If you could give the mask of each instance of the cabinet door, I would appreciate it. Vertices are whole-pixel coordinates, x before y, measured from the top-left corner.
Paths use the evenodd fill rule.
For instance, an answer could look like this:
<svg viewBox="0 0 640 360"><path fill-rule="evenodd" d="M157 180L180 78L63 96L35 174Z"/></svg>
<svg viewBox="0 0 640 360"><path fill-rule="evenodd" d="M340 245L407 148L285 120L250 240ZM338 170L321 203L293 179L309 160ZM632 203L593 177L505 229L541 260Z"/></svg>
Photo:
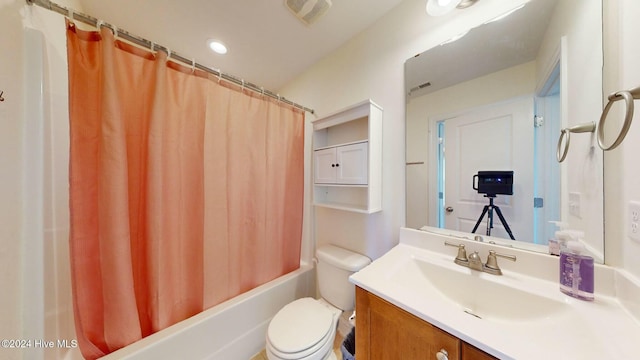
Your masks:
<svg viewBox="0 0 640 360"><path fill-rule="evenodd" d="M314 182L316 183L325 184L336 183L336 148L328 148L326 149L318 150L314 151Z"/></svg>
<svg viewBox="0 0 640 360"><path fill-rule="evenodd" d="M342 146L336 148L336 166L337 175L336 182L340 184L349 184L366 185L368 182L368 157L367 155L368 143L360 143Z"/></svg>
<svg viewBox="0 0 640 360"><path fill-rule="evenodd" d="M358 360L413 360L436 359L436 353L442 349L448 351L448 360L460 360L460 340L405 311L366 291L356 287L356 353Z"/></svg>

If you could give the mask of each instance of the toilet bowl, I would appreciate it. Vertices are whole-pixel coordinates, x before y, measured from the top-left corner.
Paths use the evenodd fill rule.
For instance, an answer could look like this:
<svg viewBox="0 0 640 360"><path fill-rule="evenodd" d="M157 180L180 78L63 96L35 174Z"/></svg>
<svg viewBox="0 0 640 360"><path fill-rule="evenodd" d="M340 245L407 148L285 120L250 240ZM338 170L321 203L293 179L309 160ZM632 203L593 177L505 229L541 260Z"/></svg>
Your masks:
<svg viewBox="0 0 640 360"><path fill-rule="evenodd" d="M289 303L278 312L271 321L268 327L266 339L266 355L271 360L332 360L336 359L333 349L339 318L343 311L353 309L355 300L355 289L348 279L350 275L368 265L372 261L364 256L333 245L325 245L317 250L316 254L318 259L317 277L321 299L302 298Z"/></svg>
<svg viewBox="0 0 640 360"><path fill-rule="evenodd" d="M280 310L271 321L267 333L267 344L266 349L267 357L271 360L313 360L336 359L332 350L339 318L342 311L321 300L310 298L303 298L290 303Z"/></svg>

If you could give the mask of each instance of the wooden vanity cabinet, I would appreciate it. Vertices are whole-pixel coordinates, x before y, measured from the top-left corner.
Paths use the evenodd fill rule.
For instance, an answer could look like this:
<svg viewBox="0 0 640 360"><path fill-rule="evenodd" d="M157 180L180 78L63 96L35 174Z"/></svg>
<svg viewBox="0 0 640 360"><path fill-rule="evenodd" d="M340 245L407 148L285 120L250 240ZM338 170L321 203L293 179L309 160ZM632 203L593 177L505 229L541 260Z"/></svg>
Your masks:
<svg viewBox="0 0 640 360"><path fill-rule="evenodd" d="M369 292L356 286L356 355L358 360L387 360L437 359L436 354L443 349L447 351L449 360L487 360L496 358L468 344L454 336L405 311Z"/></svg>

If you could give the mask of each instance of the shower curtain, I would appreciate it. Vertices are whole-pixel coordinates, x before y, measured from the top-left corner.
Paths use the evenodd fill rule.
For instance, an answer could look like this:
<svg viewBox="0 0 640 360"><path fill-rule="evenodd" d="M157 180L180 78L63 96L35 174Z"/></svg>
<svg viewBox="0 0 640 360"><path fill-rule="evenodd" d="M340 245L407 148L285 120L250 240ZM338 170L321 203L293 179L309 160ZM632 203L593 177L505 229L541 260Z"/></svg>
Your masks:
<svg viewBox="0 0 640 360"><path fill-rule="evenodd" d="M77 337L83 356L93 360L299 267L303 201L303 158L304 114L278 102L234 86L202 72L168 61L165 52L155 54L118 41L106 27L99 32L82 31L69 21L67 27L70 106L70 250L74 309Z"/></svg>

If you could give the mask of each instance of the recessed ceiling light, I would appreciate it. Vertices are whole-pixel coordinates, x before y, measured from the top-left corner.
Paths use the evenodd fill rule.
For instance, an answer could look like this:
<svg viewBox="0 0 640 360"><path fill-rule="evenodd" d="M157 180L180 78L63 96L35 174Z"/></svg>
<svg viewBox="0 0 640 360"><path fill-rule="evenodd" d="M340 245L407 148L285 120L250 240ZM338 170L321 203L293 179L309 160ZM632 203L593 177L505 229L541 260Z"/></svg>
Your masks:
<svg viewBox="0 0 640 360"><path fill-rule="evenodd" d="M226 54L227 52L227 47L221 42L217 40L209 40L209 46L211 50L219 54Z"/></svg>

